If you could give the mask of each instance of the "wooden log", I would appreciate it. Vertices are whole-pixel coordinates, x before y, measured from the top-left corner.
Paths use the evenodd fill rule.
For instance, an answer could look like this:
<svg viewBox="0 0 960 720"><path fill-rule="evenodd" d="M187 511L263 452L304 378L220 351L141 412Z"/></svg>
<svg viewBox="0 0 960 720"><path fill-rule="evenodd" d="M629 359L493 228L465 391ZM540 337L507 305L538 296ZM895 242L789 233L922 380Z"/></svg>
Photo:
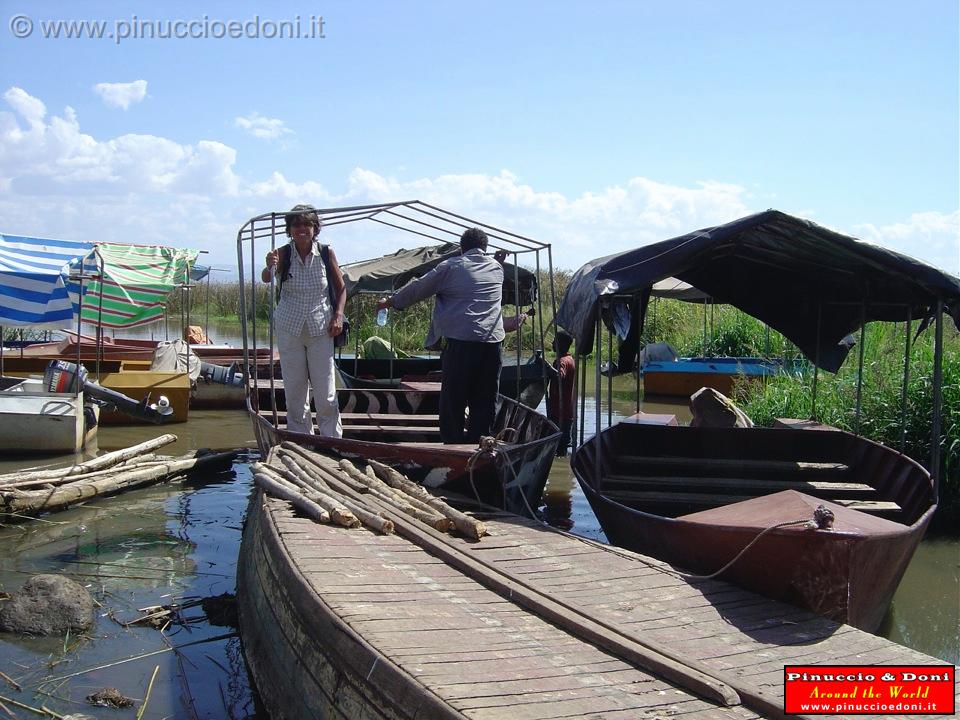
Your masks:
<svg viewBox="0 0 960 720"><path fill-rule="evenodd" d="M357 492L344 480L343 476L328 471L322 477L332 491L338 493L337 497L360 519L363 524L385 534L391 534L394 530L394 524L390 518L378 515L372 512L364 505L362 500L355 498L351 495L345 494L344 489L353 494ZM297 463L304 472L314 474L324 472L324 468L314 463L308 458L293 452L289 456L296 460L298 456L301 460ZM281 447L288 446L300 449L291 443L283 443Z"/></svg>
<svg viewBox="0 0 960 720"><path fill-rule="evenodd" d="M236 452L227 452L162 463L141 469L133 469L90 481L72 482L50 490L30 491L16 490L0 492L0 513L13 514L30 514L62 509L97 496L116 493L128 489L158 483L189 471L220 463L235 456Z"/></svg>
<svg viewBox="0 0 960 720"><path fill-rule="evenodd" d="M254 470L253 475L256 484L265 490L268 494L288 501L299 511L316 522L329 523L331 519L328 512L298 491L293 490L279 482L273 477L261 470Z"/></svg>
<svg viewBox="0 0 960 720"><path fill-rule="evenodd" d="M366 490L377 497L391 503L401 511L409 515L441 532L446 532L454 527L454 522L437 511L409 496L402 496L377 478L371 478L360 472L349 460L343 459L337 464L341 470L360 484L363 484Z"/></svg>
<svg viewBox="0 0 960 720"><path fill-rule="evenodd" d="M283 478L289 484L328 512L333 523L348 528L358 527L361 523L354 513L342 502L340 498L330 494L328 487L324 486L324 490L318 490L314 484L306 482L297 474L285 468L267 464L255 463L251 467L259 471L268 471Z"/></svg>
<svg viewBox="0 0 960 720"><path fill-rule="evenodd" d="M142 469L158 466L172 462L194 458L196 453L190 453L182 456L159 456L152 454L129 459L106 469L75 475L63 476L56 478L26 480L21 482L0 486L0 492L41 488L50 488L74 482L85 482L118 475L133 469Z"/></svg>
<svg viewBox="0 0 960 720"><path fill-rule="evenodd" d="M458 531L470 538L479 539L487 533L485 524L453 508L442 500L433 496L423 487L411 481L393 468L373 460L368 460L369 464L380 479L389 485L425 503L453 521Z"/></svg>
<svg viewBox="0 0 960 720"><path fill-rule="evenodd" d="M158 437L127 448L104 454L83 463L63 468L40 470L32 470L28 469L15 473L0 475L0 489L11 487L23 482L37 480L49 480L62 477L81 475L113 466L137 456L145 454L176 441L178 437L172 434L165 434Z"/></svg>
<svg viewBox="0 0 960 720"><path fill-rule="evenodd" d="M392 488L402 491L411 498L419 501L450 520L462 535L477 540L486 534L486 526L481 522L451 507L443 501L433 496L421 486L411 481L394 469L371 460L369 462L379 478ZM332 459L318 453L307 450L291 442L282 442L280 448L319 469L334 473L340 468L338 463L335 470L331 465ZM384 469L382 475L377 466ZM341 483L344 475L339 473Z"/></svg>

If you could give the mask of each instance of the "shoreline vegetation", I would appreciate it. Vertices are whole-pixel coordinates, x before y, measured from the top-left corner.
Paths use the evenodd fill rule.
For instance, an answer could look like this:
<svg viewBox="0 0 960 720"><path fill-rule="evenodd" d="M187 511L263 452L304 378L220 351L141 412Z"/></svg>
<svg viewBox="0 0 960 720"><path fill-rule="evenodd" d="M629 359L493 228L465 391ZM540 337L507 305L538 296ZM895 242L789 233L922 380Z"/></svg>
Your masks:
<svg viewBox="0 0 960 720"><path fill-rule="evenodd" d="M911 325L911 364L906 401L905 424L901 422L902 408L903 361L906 342L906 324L872 323L866 327L864 367L861 395L860 434L899 450L926 466L930 460L933 368L933 328L915 337L919 322ZM801 355L791 343L750 316L728 306L706 306L663 299L650 303L642 342L666 341L682 356L762 356L796 359ZM960 335L950 322L945 322L943 372L940 507L931 524L932 533L960 534ZM758 382L737 383L733 398L757 425L770 425L776 417L812 417L812 371L807 363L807 370ZM365 295L349 300L346 308L355 339L380 334L404 352L419 353L428 330L432 305L425 302L393 315L387 329L375 324L376 295ZM240 289L238 281L199 283L189 295L190 307L184 307L181 293L173 292L168 300L167 317L171 323L187 322L201 326L208 322L240 328ZM816 404L817 420L852 432L857 429L856 406L858 349L855 345L839 374L819 373ZM543 314L526 323L519 334L522 354L529 355L544 327L548 359L552 359L550 348L554 304L545 273L539 286L544 288ZM269 285L257 283L254 296L247 289L247 316L258 324L268 322L271 309ZM557 305L573 273L561 270L553 273ZM515 353L518 333L509 333L504 348ZM517 309L505 304L505 315L512 315ZM8 328L4 338L18 339ZM607 337L601 340L606 355Z"/></svg>

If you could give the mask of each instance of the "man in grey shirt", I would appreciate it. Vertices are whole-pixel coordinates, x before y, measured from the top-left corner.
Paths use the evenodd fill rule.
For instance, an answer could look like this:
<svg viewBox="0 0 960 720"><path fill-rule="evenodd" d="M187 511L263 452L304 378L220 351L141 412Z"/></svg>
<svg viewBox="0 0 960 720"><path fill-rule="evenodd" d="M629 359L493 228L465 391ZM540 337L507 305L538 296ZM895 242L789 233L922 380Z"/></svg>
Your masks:
<svg viewBox="0 0 960 720"><path fill-rule="evenodd" d="M505 336L501 308L504 271L497 259L486 255L487 237L483 230L475 227L465 231L460 239L461 255L442 262L422 277L410 282L391 297L379 301L378 309L391 307L401 310L432 295L437 297L426 346L434 347L443 337L445 344L442 354L442 377L439 418L441 440L445 443L476 443L481 436L490 434L494 417L501 365L501 343ZM466 431L464 431L465 408L470 408Z"/></svg>

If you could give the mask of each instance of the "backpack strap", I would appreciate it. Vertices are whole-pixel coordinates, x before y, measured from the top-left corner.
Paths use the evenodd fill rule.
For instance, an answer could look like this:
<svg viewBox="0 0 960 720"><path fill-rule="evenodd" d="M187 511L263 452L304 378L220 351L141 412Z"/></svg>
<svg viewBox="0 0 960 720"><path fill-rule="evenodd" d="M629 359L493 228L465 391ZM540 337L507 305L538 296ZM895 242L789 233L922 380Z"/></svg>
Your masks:
<svg viewBox="0 0 960 720"><path fill-rule="evenodd" d="M277 269L276 298L276 302L279 302L283 283L288 275L291 263L291 254L292 250L290 242L279 248L278 264Z"/></svg>
<svg viewBox="0 0 960 720"><path fill-rule="evenodd" d="M325 244L320 244L320 254L323 261L326 275L328 290L328 294L331 304L331 308L334 312L336 308L336 303L332 285L330 278L329 251L329 245Z"/></svg>

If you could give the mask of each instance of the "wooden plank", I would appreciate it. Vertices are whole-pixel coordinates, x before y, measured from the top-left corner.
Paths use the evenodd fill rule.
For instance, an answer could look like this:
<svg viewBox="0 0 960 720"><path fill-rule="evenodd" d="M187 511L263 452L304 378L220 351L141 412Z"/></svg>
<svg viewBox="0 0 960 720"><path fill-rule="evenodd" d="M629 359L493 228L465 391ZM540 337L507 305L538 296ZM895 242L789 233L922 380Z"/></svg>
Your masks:
<svg viewBox="0 0 960 720"><path fill-rule="evenodd" d="M410 414L370 413L340 412L340 416L343 423L363 423L367 422L388 423L401 423L405 422L409 424L418 423L424 423L432 425L437 425L439 421L439 415L433 414Z"/></svg>
<svg viewBox="0 0 960 720"><path fill-rule="evenodd" d="M616 459L617 465L636 467L705 468L736 472L764 472L774 474L809 473L822 474L847 474L850 469L847 464L836 462L819 462L726 458L706 458L683 456L640 456L624 454L617 454Z"/></svg>
<svg viewBox="0 0 960 720"><path fill-rule="evenodd" d="M681 488L685 491L702 490L711 490L722 495L736 491L748 491L758 494L772 493L790 489L824 498L843 497L868 500L878 496L878 491L870 485L862 483L812 479L806 480L780 479L763 479L744 477L706 476L680 476L670 475L648 476L610 474L604 476L602 482L604 493L609 496L625 497L644 488Z"/></svg>

